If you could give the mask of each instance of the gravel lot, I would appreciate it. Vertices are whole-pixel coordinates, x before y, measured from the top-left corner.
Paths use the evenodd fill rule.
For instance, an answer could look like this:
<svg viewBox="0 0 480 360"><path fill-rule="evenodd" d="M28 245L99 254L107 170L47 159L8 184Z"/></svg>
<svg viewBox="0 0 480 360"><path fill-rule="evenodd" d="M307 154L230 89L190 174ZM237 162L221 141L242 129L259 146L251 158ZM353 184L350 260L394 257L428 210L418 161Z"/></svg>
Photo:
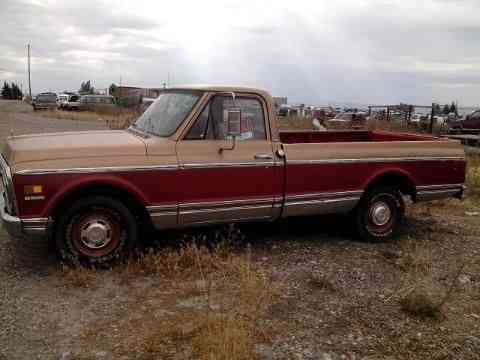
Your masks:
<svg viewBox="0 0 480 360"><path fill-rule="evenodd" d="M269 274L273 286L278 286L280 291L268 311L257 321L264 334L255 347L259 359L480 359L480 203L476 197L461 203L455 200L411 207L398 240L380 244L368 244L356 241L350 237L346 218L330 217L298 219L271 224L247 225L241 228L245 238L234 250L237 255L250 254L252 263ZM188 330L182 329L183 338L173 337L170 355L147 348L139 348L126 341L130 335L141 332L142 324L154 320L161 323L192 305L197 297L179 290L184 284L180 280L174 285L163 277L153 274L136 275L126 282L121 265L112 270L91 272L87 277L76 276L76 281L60 266L53 247L46 241L33 244L24 239L11 239L0 229L0 359L172 359L195 358L195 354L176 345L174 341L188 341ZM26 108L12 103L0 102L0 135L3 140L14 122L15 133L96 129L100 124L40 118ZM417 316L402 309L401 300L419 291L436 303L445 300L439 317ZM166 234L154 234L149 242L180 239L184 234L175 232Z"/></svg>
<svg viewBox="0 0 480 360"><path fill-rule="evenodd" d="M50 119L40 116L32 110L30 106L26 104L15 102L17 101L0 100L0 137L2 142L13 132L14 135L19 135L33 133L41 133L65 131L88 130L104 129L105 125L99 122L75 121L64 121L56 119Z"/></svg>

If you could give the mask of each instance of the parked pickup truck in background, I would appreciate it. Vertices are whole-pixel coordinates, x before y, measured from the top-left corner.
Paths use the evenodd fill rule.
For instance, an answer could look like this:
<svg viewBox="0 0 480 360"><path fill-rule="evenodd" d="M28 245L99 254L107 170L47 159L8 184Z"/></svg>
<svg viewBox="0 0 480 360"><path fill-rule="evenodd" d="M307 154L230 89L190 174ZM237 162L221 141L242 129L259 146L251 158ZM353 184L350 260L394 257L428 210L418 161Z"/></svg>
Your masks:
<svg viewBox="0 0 480 360"><path fill-rule="evenodd" d="M48 93L41 93L35 96L32 101L32 106L34 111L39 110L52 110L56 108L57 106L57 96L55 93L51 93L47 92Z"/></svg>
<svg viewBox="0 0 480 360"><path fill-rule="evenodd" d="M53 238L63 258L98 263L123 257L136 246L142 230L151 226L160 229L188 227L216 223L262 220L269 221L285 217L334 213L350 214L359 237L368 240L381 240L393 235L404 212L404 197L410 197L414 202L451 197L461 198L464 192L465 166L464 150L459 142L420 135L364 131L278 131L273 99L267 92L252 88L215 86L167 88L128 130L117 131L94 131L15 136L8 139L1 160L4 205L0 206L3 224L11 235L28 237L47 234Z"/></svg>
<svg viewBox="0 0 480 360"><path fill-rule="evenodd" d="M461 120L454 121L450 123L450 129L453 130L479 130L480 128L480 110L478 110L466 116L466 118Z"/></svg>

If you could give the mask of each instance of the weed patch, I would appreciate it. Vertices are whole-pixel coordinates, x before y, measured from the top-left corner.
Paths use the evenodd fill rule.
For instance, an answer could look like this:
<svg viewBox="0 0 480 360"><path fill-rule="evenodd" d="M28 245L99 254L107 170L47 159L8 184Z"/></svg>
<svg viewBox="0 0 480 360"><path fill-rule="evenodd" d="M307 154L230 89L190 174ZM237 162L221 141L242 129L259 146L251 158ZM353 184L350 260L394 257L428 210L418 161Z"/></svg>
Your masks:
<svg viewBox="0 0 480 360"><path fill-rule="evenodd" d="M93 288L95 287L96 271L95 269L86 268L81 266L71 267L64 265L62 268L62 272L63 286L70 288L83 288L81 289Z"/></svg>
<svg viewBox="0 0 480 360"><path fill-rule="evenodd" d="M423 319L430 318L439 320L439 319L443 318L441 304L440 300L435 301L434 296L424 289L415 289L409 293L400 300L400 305L402 310L409 314Z"/></svg>
<svg viewBox="0 0 480 360"><path fill-rule="evenodd" d="M162 298L157 294L153 295L154 286L138 296L136 301L127 306L126 312L135 315L128 319L111 319L106 322L95 324L84 336L93 342L99 334L107 338L111 328L119 329L120 333L114 341L117 355L136 353L157 358L166 358L180 354L184 358L192 358L210 360L236 359L241 360L255 358L255 344L260 342L265 343L269 338L268 332L261 325L261 320L277 297L280 286L272 282L269 272L252 262L249 250L241 254L226 251L225 241L221 241L215 246L198 245L196 241L183 244L179 249L150 250L129 262L124 271L128 276L130 282L146 276L158 280L160 286L168 290L168 295Z"/></svg>

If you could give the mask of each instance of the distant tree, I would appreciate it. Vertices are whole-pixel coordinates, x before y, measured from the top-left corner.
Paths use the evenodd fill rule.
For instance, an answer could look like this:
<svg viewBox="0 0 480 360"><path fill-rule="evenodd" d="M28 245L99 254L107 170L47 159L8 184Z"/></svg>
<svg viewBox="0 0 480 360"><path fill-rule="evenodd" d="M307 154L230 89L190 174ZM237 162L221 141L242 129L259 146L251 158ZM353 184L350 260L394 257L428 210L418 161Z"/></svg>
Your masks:
<svg viewBox="0 0 480 360"><path fill-rule="evenodd" d="M458 112L457 107L455 103L456 102L452 102L451 106L450 107L450 113L454 113L454 114L458 115Z"/></svg>
<svg viewBox="0 0 480 360"><path fill-rule="evenodd" d="M89 80L85 82L82 82L80 87L79 92L81 95L94 94L94 88L91 84L91 81Z"/></svg>
<svg viewBox="0 0 480 360"><path fill-rule="evenodd" d="M447 104L445 104L443 108L443 114L448 115L450 111L450 106Z"/></svg>
<svg viewBox="0 0 480 360"><path fill-rule="evenodd" d="M18 99L22 99L23 95L23 94L18 84L14 83L15 82L10 83L4 82L1 92L1 94L2 98L7 99L13 99L17 100Z"/></svg>
<svg viewBox="0 0 480 360"><path fill-rule="evenodd" d="M442 113L442 110L439 104L434 104L433 107L433 111L434 115L438 115Z"/></svg>
<svg viewBox="0 0 480 360"><path fill-rule="evenodd" d="M20 88L17 83L13 83L12 81L11 86L11 93L12 99L16 99L18 100L22 99L23 95L23 94Z"/></svg>
<svg viewBox="0 0 480 360"><path fill-rule="evenodd" d="M1 91L1 94L2 98L7 99L11 99L12 95L11 88L9 84L5 81Z"/></svg>
<svg viewBox="0 0 480 360"><path fill-rule="evenodd" d="M109 86L109 95L113 95L114 96L116 92L117 88L117 85L113 83Z"/></svg>

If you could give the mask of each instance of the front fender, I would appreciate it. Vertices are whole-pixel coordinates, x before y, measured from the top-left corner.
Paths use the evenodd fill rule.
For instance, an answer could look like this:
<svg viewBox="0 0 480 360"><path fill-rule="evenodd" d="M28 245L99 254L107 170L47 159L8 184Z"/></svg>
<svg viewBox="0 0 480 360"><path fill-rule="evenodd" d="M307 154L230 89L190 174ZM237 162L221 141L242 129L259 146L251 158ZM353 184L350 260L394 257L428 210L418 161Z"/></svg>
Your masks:
<svg viewBox="0 0 480 360"><path fill-rule="evenodd" d="M43 175L16 175L14 180L15 186L15 190L19 207L19 213L25 217L49 217L60 203L68 197L76 192L101 186L126 192L140 203L145 204L149 203L146 195L140 188L127 178L113 174L87 174L83 175L73 174L45 174ZM25 185L31 185L33 184L42 184L44 191L42 195L44 199L32 200L27 199L23 191Z"/></svg>

